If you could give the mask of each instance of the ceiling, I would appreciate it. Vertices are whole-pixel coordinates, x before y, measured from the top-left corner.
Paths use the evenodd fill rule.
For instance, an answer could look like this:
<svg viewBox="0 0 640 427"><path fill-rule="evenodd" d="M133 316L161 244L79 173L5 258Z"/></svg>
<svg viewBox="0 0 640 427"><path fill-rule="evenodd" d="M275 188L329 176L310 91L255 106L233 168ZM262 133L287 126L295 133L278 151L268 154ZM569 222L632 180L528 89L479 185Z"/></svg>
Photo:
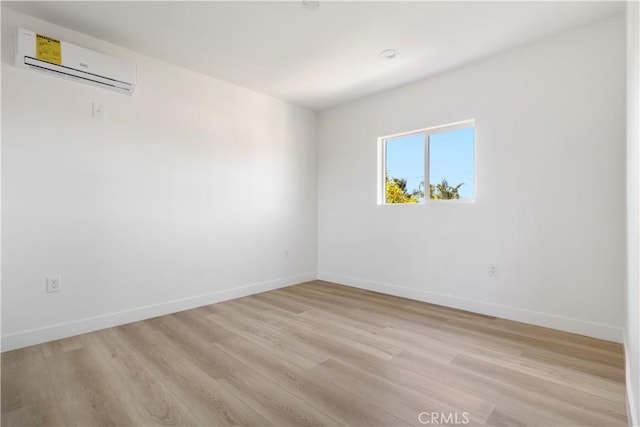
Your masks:
<svg viewBox="0 0 640 427"><path fill-rule="evenodd" d="M3 2L4 6L123 47L316 110L321 110L432 75L543 37L624 12L624 2L483 2L320 1L317 10L306 9L301 1L259 2L232 1L222 2L77 1ZM377 53L390 47L400 51L394 59L381 59Z"/></svg>

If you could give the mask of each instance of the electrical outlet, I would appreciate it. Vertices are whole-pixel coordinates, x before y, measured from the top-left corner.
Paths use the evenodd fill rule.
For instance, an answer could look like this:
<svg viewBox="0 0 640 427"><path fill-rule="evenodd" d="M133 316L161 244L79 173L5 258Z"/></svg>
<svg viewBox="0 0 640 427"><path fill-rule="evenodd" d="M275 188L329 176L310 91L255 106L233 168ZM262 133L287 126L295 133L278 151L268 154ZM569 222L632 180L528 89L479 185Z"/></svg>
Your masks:
<svg viewBox="0 0 640 427"><path fill-rule="evenodd" d="M106 115L105 107L102 103L94 102L93 101L92 108L92 116L94 119L103 120L105 119Z"/></svg>
<svg viewBox="0 0 640 427"><path fill-rule="evenodd" d="M489 266L488 273L489 271L489 276L494 276L492 277L498 276L499 270L499 268L497 264L490 264Z"/></svg>
<svg viewBox="0 0 640 427"><path fill-rule="evenodd" d="M56 275L58 276L48 276L46 279L46 291L49 293L56 292L60 292L61 290L62 283L62 279L60 275Z"/></svg>

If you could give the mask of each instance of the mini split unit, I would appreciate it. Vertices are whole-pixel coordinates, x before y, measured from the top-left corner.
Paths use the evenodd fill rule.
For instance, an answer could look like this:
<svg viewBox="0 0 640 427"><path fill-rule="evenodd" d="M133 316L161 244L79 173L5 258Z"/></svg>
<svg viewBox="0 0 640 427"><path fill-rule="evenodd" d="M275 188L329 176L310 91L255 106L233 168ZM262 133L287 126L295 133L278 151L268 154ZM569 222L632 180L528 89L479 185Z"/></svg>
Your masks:
<svg viewBox="0 0 640 427"><path fill-rule="evenodd" d="M135 91L137 70L136 65L101 53L23 29L18 29L16 48L16 66L47 73L52 75L131 95Z"/></svg>

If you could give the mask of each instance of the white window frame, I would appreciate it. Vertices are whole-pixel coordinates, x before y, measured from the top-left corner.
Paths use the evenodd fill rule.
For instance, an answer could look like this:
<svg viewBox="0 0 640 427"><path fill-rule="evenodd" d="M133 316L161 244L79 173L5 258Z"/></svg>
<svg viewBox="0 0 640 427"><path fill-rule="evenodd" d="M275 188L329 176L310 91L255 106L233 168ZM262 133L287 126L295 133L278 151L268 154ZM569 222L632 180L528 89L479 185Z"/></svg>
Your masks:
<svg viewBox="0 0 640 427"><path fill-rule="evenodd" d="M429 204L466 203L474 203L477 191L477 175L476 170L477 148L476 144L477 136L477 130L475 124L475 119L472 119L463 121L416 130L389 135L378 138L378 155L377 204L385 206L420 206ZM467 199L432 200L429 196L429 164L430 144L429 137L436 134L447 132L465 128L474 128L473 155L473 173L474 185L473 198ZM424 151L425 195L423 203L386 203L386 144L388 140L419 134L424 135Z"/></svg>

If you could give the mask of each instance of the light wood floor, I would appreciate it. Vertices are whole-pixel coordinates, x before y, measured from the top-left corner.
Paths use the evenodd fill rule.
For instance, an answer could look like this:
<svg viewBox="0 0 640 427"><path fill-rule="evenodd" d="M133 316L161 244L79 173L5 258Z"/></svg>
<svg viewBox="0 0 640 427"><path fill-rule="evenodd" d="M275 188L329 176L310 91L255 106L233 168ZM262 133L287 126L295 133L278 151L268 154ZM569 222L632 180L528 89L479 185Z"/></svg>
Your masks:
<svg viewBox="0 0 640 427"><path fill-rule="evenodd" d="M157 425L196 426L206 425L285 426L313 425L382 426L435 425L443 421L459 426L468 419L469 425L560 426L626 426L623 351L618 344L317 281L9 352L2 354L2 425L152 426Z"/></svg>

